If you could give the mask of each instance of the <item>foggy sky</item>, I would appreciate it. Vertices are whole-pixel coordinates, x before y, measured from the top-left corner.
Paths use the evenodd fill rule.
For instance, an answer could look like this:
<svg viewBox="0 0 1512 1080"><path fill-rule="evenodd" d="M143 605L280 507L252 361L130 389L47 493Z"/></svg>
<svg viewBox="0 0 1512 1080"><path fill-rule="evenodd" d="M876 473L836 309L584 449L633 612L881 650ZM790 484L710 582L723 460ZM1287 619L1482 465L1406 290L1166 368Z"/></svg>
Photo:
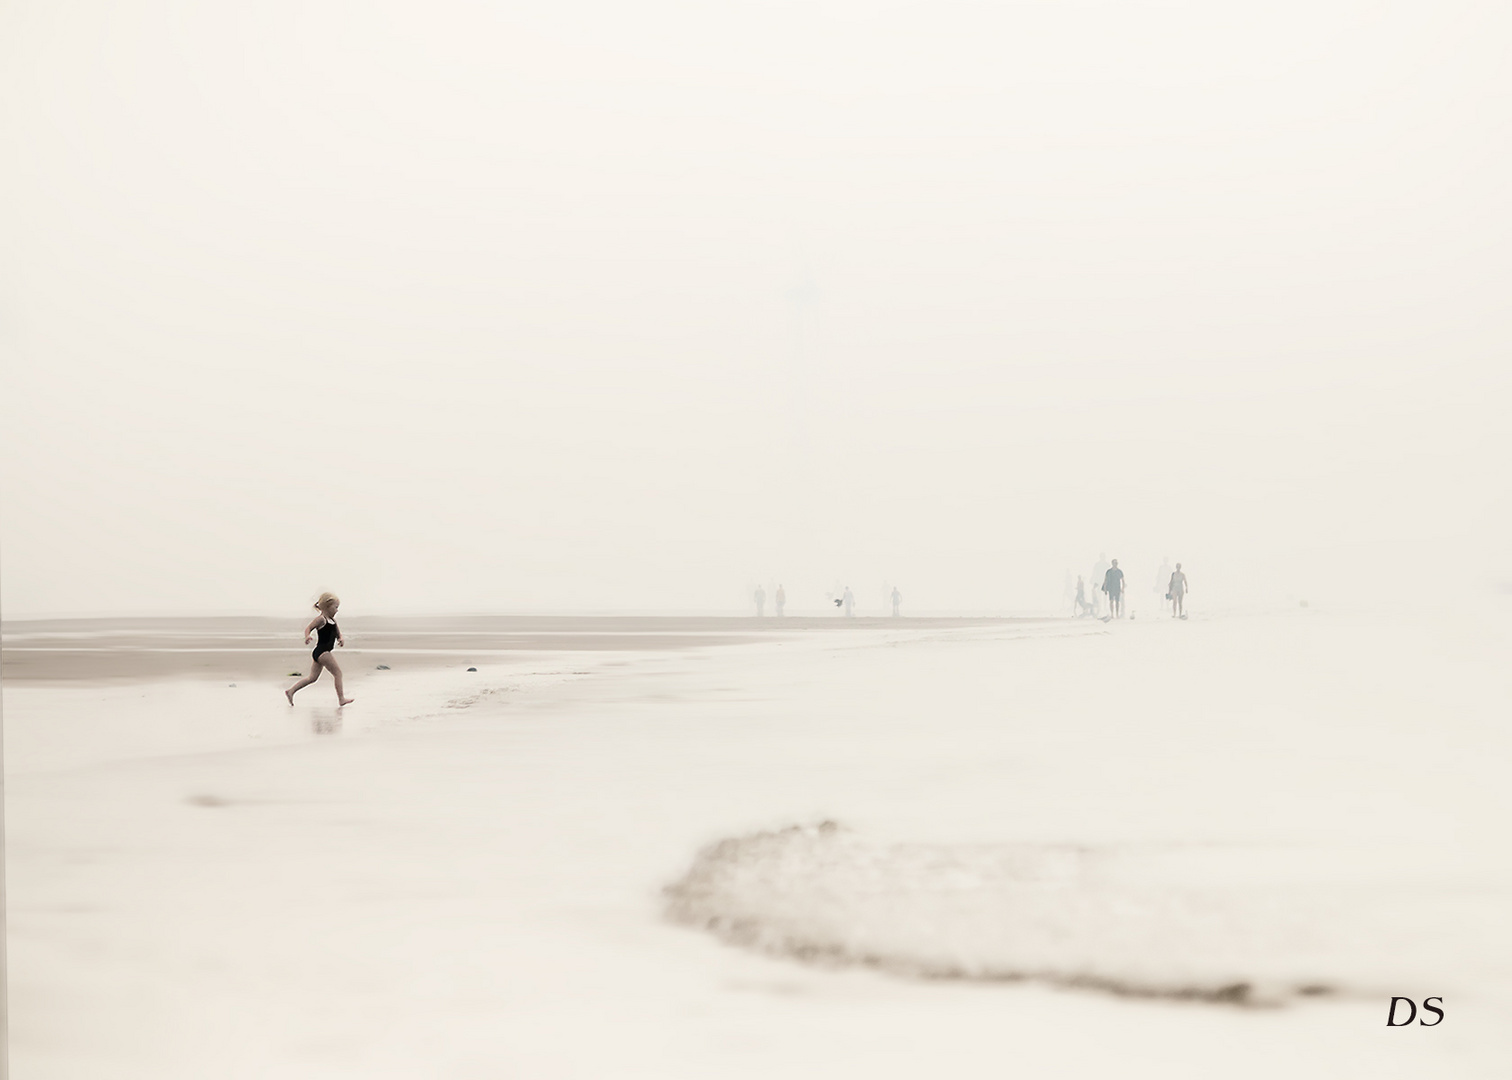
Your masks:
<svg viewBox="0 0 1512 1080"><path fill-rule="evenodd" d="M1142 585L1164 554L1188 564L1194 604L1327 602L1491 588L1509 537L1509 91L1506 8L1471 3L557 3L101 3L11 0L0 31L0 605L5 613L302 612L315 591L335 589L355 611L743 610L749 587L786 583L792 611L819 610L826 591L849 583L865 611L895 581L916 612L1058 609L1062 579L1108 552Z"/></svg>

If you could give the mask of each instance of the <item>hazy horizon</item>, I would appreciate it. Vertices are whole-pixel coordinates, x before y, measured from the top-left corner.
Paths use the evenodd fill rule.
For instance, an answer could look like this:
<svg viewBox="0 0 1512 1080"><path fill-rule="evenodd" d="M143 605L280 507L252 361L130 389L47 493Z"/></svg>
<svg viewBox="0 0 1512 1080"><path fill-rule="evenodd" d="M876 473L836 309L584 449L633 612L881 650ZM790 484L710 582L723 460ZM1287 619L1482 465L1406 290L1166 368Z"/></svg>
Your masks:
<svg viewBox="0 0 1512 1080"><path fill-rule="evenodd" d="M983 6L586 4L515 10L476 3L214 7L9 4L0 41L0 603L6 617L160 612L301 613L326 588L356 611L747 611L754 583L786 583L795 614L848 583L866 610L894 582L908 612L1059 611L1064 572L1087 574L1101 551L1127 566L1139 601L1163 556L1187 565L1195 610L1218 605L1457 602L1497 583L1510 533L1506 264L1509 100L1501 54L1512 13L1466 4L1297 3L1261 9L1183 3Z"/></svg>

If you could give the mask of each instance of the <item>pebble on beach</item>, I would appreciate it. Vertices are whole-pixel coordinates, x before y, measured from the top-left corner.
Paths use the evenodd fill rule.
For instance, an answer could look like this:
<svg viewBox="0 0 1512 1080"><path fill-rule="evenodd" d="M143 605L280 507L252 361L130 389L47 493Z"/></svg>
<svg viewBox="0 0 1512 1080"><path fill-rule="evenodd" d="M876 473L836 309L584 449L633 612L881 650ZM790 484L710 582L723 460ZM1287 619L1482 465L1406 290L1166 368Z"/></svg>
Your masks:
<svg viewBox="0 0 1512 1080"><path fill-rule="evenodd" d="M377 666L377 670L390 670L389 665L381 664Z"/></svg>
<svg viewBox="0 0 1512 1080"><path fill-rule="evenodd" d="M478 669L475 667L469 667L466 671L472 672L476 672Z"/></svg>

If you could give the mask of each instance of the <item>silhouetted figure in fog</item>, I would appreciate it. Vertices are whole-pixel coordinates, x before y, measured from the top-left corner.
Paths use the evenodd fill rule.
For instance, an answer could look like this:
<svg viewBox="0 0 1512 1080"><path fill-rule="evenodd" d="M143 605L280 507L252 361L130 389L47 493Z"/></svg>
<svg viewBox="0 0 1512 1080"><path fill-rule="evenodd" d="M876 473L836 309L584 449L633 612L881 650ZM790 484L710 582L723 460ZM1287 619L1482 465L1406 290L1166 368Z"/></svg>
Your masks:
<svg viewBox="0 0 1512 1080"><path fill-rule="evenodd" d="M1093 611L1094 617L1101 617L1102 594L1106 591L1100 587L1105 579L1110 564L1105 553L1100 553L1098 562L1094 565L1091 580L1099 585L1093 596Z"/></svg>
<svg viewBox="0 0 1512 1080"><path fill-rule="evenodd" d="M1074 617L1080 617L1094 614L1093 607L1086 598L1084 577L1078 575L1076 580L1075 593L1075 602Z"/></svg>
<svg viewBox="0 0 1512 1080"><path fill-rule="evenodd" d="M764 606L766 598L766 594L763 587L758 585L754 594L758 617L764 616Z"/></svg>
<svg viewBox="0 0 1512 1080"><path fill-rule="evenodd" d="M1168 556L1163 556L1154 584L1155 592L1162 593L1169 591L1168 585L1172 571Z"/></svg>
<svg viewBox="0 0 1512 1080"><path fill-rule="evenodd" d="M846 585L841 600L841 604L844 616L848 618L853 616L854 599L851 590Z"/></svg>
<svg viewBox="0 0 1512 1080"><path fill-rule="evenodd" d="M1124 573L1118 566L1118 560L1114 559L1105 575L1101 590L1109 596L1109 618L1121 618L1123 614Z"/></svg>
<svg viewBox="0 0 1512 1080"><path fill-rule="evenodd" d="M1175 570L1170 577L1167 594L1167 598L1171 600L1173 617L1185 618L1184 598L1188 590L1187 579L1181 568L1181 564L1177 562Z"/></svg>
<svg viewBox="0 0 1512 1080"><path fill-rule="evenodd" d="M901 595L897 587L895 585L891 592L892 613L893 617L899 617L900 613Z"/></svg>
<svg viewBox="0 0 1512 1080"><path fill-rule="evenodd" d="M776 590L774 599L775 601L776 615L781 618L784 614L785 603L786 597L783 585L779 584Z"/></svg>

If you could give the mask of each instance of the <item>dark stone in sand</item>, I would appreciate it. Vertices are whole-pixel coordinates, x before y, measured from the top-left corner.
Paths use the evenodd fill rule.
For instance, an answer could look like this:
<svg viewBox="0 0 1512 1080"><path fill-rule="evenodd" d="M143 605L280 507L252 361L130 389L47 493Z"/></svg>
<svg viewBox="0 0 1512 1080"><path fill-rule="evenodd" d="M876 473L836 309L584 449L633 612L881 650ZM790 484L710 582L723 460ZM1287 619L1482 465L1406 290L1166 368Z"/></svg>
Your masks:
<svg viewBox="0 0 1512 1080"><path fill-rule="evenodd" d="M469 667L466 671L472 672L476 672L478 668L474 667Z"/></svg>
<svg viewBox="0 0 1512 1080"><path fill-rule="evenodd" d="M377 665L377 670L390 670L389 665L379 664L381 665Z"/></svg>

